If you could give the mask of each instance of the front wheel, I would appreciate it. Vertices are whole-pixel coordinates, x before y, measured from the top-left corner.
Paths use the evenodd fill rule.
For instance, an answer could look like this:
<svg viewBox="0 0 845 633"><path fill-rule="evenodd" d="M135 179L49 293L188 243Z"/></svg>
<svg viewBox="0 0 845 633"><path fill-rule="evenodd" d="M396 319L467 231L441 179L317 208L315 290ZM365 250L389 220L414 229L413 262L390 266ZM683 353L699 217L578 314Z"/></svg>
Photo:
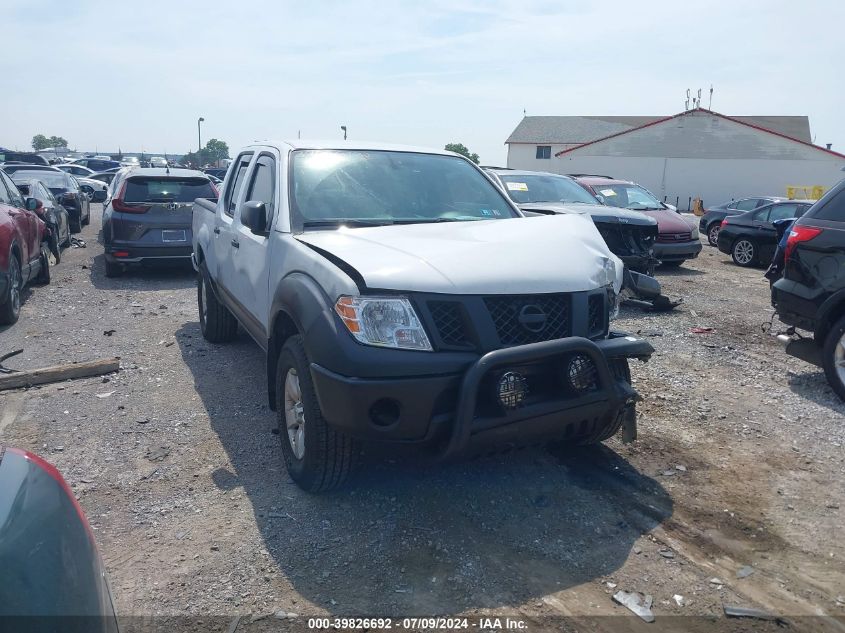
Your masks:
<svg viewBox="0 0 845 633"><path fill-rule="evenodd" d="M40 263L40 270L38 276L34 279L34 283L41 285L46 285L50 284L51 276L49 252L46 244L42 244L41 252L39 257Z"/></svg>
<svg viewBox="0 0 845 633"><path fill-rule="evenodd" d="M744 267L751 267L756 261L757 257L756 246L752 241L746 238L740 238L734 242L731 252L732 259L735 264Z"/></svg>
<svg viewBox="0 0 845 633"><path fill-rule="evenodd" d="M714 222L708 227L707 232L708 243L714 247L718 247L718 237L721 227L721 222Z"/></svg>
<svg viewBox="0 0 845 633"><path fill-rule="evenodd" d="M87 206L86 204L88 210L86 216L81 220L81 224L84 226L89 225L90 223L91 218L90 213L90 202ZM80 213L81 215L81 210Z"/></svg>
<svg viewBox="0 0 845 633"><path fill-rule="evenodd" d="M822 352L823 368L829 384L840 398L845 400L845 315L832 326L825 339Z"/></svg>
<svg viewBox="0 0 845 633"><path fill-rule="evenodd" d="M0 325L10 325L15 323L19 320L21 301L22 277L20 263L16 255L12 254L9 261L8 283L3 301L0 304Z"/></svg>
<svg viewBox="0 0 845 633"><path fill-rule="evenodd" d="M331 427L322 416L310 372L310 365L301 336L297 335L288 339L282 349L278 359L275 387L278 423L284 461L290 476L304 491L315 493L330 490L342 484L353 470L359 449L356 441Z"/></svg>
<svg viewBox="0 0 845 633"><path fill-rule="evenodd" d="M671 269L678 268L683 265L686 260L674 260L672 261L668 261L662 262L661 266L665 269Z"/></svg>

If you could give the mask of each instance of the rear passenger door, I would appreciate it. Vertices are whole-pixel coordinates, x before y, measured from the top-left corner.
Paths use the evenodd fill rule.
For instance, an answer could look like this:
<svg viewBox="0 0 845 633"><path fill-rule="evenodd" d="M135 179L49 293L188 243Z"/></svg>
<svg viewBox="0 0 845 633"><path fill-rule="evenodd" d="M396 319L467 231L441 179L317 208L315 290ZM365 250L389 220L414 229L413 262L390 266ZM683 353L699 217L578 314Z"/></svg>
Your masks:
<svg viewBox="0 0 845 633"><path fill-rule="evenodd" d="M250 151L241 153L233 164L231 176L226 183L226 187L220 207L223 211L216 215L213 233L213 240L214 260L209 268L209 272L226 294L228 299L235 299L233 290L236 284L236 278L234 274L234 256L237 250L237 241L234 229L234 217L243 193L243 185L246 179L248 168L254 156L254 152ZM239 311L235 305L235 312Z"/></svg>
<svg viewBox="0 0 845 633"><path fill-rule="evenodd" d="M269 231L259 234L253 233L251 229L242 223L241 212L247 202L264 202L267 214L268 229L272 224L278 210L277 175L278 157L271 150L262 150L252 164L245 181L244 194L236 212L233 227L233 234L238 245L233 253L234 273L232 291L236 298L249 312L256 322L253 326L256 330L253 335L260 340L266 336L265 326L269 309L269 259L267 250L269 241Z"/></svg>

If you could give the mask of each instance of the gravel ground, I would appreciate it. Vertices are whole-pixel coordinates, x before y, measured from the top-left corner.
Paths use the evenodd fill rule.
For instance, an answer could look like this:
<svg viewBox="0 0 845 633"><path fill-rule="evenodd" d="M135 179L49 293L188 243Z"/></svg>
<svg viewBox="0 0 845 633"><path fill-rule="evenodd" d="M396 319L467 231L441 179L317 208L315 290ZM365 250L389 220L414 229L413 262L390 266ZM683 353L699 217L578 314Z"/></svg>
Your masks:
<svg viewBox="0 0 845 633"><path fill-rule="evenodd" d="M23 347L24 353L6 363L19 369L119 355L122 369L115 375L0 393L0 441L41 454L57 465L71 484L94 527L121 615L244 615L244 620L280 611L305 615L509 614L521 617L535 629L555 628L552 617L628 614L610 598L619 589L653 595L655 616L720 616L723 603L757 607L785 616L796 629L810 623L799 616L845 616L845 457L845 407L827 386L821 371L785 355L771 334L760 329L772 316L763 271L741 269L706 244L699 259L658 275L668 295L685 299L680 309L667 315L625 310L616 326L647 336L657 351L651 362L631 367L640 394L640 439L628 447L613 439L603 447L554 453L539 448L447 466L400 453L369 457L361 473L343 490L317 497L300 492L284 471L274 415L266 406L263 353L244 333L226 347L205 343L198 327L194 273L190 269L131 272L119 279L105 279L98 235L100 207L92 205L93 223L82 233L89 247L66 251L49 287L35 288L27 295L19 323L0 332L0 353ZM618 619L590 619L590 630L615 630ZM811 621L818 627L843 625L823 619ZM713 327L713 333L692 334L693 327Z"/></svg>

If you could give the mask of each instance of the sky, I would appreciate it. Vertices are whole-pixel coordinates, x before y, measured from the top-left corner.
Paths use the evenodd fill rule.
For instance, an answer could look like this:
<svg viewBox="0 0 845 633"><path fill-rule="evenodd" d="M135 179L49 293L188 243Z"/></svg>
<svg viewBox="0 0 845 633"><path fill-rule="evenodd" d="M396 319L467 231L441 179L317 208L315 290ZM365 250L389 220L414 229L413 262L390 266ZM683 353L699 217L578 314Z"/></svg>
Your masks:
<svg viewBox="0 0 845 633"><path fill-rule="evenodd" d="M683 111L687 89L703 91L705 108L713 85L712 109L728 115L808 115L815 142L845 151L843 63L845 59L845 2L831 0L722 2L641 1L451 0L400 1L352 0L201 2L185 1L2 0L4 53L0 59L4 87L0 107L0 146L27 149L34 134L63 136L79 151L139 151L180 154L197 148L197 120L201 115L203 143L212 137L226 141L232 150L258 139L339 139L346 124L350 138L437 147L459 141L480 155L483 164L506 164L505 140L524 115L669 115Z"/></svg>

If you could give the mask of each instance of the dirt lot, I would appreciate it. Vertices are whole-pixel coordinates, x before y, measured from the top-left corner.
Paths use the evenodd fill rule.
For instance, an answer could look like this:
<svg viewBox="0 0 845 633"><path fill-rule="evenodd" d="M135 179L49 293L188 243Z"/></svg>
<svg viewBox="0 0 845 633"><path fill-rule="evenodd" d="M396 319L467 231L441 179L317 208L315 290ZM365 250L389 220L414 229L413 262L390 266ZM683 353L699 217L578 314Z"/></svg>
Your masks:
<svg viewBox="0 0 845 633"><path fill-rule="evenodd" d="M680 270L658 273L667 293L686 300L676 313L651 315L625 310L617 326L647 336L658 351L650 363L632 366L640 394L640 440L626 447L614 439L602 448L554 454L540 448L448 466L404 456L369 457L361 473L342 491L317 497L300 492L284 472L275 417L266 406L263 353L244 333L230 346L210 346L200 335L192 270L136 272L106 280L98 241L99 205L94 206L93 223L83 231L89 247L71 250L53 271L53 284L28 294L19 324L0 332L0 353L23 347L24 354L7 362L18 369L119 355L123 369L115 375L0 393L0 441L39 453L55 463L72 485L94 527L110 577L118 611L123 615L241 615L244 627L256 616L277 613L350 615L497 614L522 617L531 629L638 630L651 625L632 619L579 617L628 614L610 598L619 589L652 595L658 623L667 616L721 616L723 604L749 605L784 616L793 629L845 630L845 620L800 616L845 616L845 407L827 386L820 371L787 356L761 326L771 318L767 285L760 270L738 269L712 247ZM697 326L714 328L713 334L690 333Z"/></svg>

